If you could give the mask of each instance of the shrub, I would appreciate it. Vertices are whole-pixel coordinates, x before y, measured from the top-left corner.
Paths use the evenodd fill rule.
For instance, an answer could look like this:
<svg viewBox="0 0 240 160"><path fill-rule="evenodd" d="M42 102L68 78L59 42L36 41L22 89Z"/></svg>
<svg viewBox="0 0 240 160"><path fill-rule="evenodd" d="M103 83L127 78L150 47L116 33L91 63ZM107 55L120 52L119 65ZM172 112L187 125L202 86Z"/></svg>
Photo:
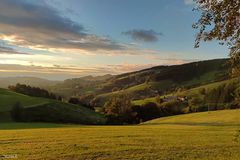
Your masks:
<svg viewBox="0 0 240 160"><path fill-rule="evenodd" d="M206 89L205 88L201 88L199 91L200 94L205 95L206 93Z"/></svg>
<svg viewBox="0 0 240 160"><path fill-rule="evenodd" d="M68 100L68 103L75 104L79 104L80 102L78 98L72 97Z"/></svg>
<svg viewBox="0 0 240 160"><path fill-rule="evenodd" d="M112 93L113 92L119 91L119 88L115 87L112 89Z"/></svg>
<svg viewBox="0 0 240 160"><path fill-rule="evenodd" d="M17 122L22 120L23 112L23 108L20 102L16 102L13 106L11 112L11 116L13 120Z"/></svg>
<svg viewBox="0 0 240 160"><path fill-rule="evenodd" d="M196 97L192 97L188 102L189 110L189 112L196 112L199 106L201 106L203 102L203 99L198 96L194 96Z"/></svg>
<svg viewBox="0 0 240 160"><path fill-rule="evenodd" d="M143 122L141 121L145 121L161 117L162 115L160 110L156 103L152 102L149 102L145 104L140 106L133 106L133 110L136 114L136 116L137 120Z"/></svg>
<svg viewBox="0 0 240 160"><path fill-rule="evenodd" d="M156 102L160 104L164 102L162 98L159 96L156 97Z"/></svg>
<svg viewBox="0 0 240 160"><path fill-rule="evenodd" d="M183 112L183 106L185 107L187 107L183 105L187 105L181 102L176 100L172 100L172 101L162 103L160 106L162 111L164 112L167 117L167 115L171 115L182 114Z"/></svg>
<svg viewBox="0 0 240 160"><path fill-rule="evenodd" d="M236 89L236 84L238 83L232 82L228 83L225 83L217 87L212 89L208 89L205 96L205 100L206 104L215 106L215 108L213 108L213 110L217 110L218 108L222 109L224 104L231 103L233 102L236 96L236 94L234 94L234 92ZM226 107L228 107L229 106L225 106L226 109Z"/></svg>
<svg viewBox="0 0 240 160"><path fill-rule="evenodd" d="M71 97L68 101L68 103L74 104L77 105L90 109L94 110L94 107L90 105L91 104L83 101L82 101L79 99L75 97Z"/></svg>
<svg viewBox="0 0 240 160"><path fill-rule="evenodd" d="M234 99L232 107L233 109L238 108L240 108L240 87L236 89L234 95Z"/></svg>
<svg viewBox="0 0 240 160"><path fill-rule="evenodd" d="M118 123L116 124L123 123L132 123L132 122L134 118L134 114L132 111L132 105L131 100L128 95L119 95L117 96L113 96L110 100L105 103L104 108L104 112L108 118L109 123L111 124L114 123L112 124Z"/></svg>

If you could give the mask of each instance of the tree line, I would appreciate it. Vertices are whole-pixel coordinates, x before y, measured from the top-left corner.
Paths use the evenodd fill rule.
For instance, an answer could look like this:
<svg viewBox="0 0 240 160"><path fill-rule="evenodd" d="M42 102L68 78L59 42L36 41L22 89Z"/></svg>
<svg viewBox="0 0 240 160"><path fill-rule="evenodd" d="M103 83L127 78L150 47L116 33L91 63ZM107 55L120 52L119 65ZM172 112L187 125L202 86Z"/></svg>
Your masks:
<svg viewBox="0 0 240 160"><path fill-rule="evenodd" d="M103 112L106 116L108 119L108 123L111 124L136 124L153 119L161 117L168 116L176 114L182 114L181 110L178 110L178 109L180 102L176 101L162 105L153 102L149 102L141 105L134 105L132 104L132 100L130 98L127 94L122 94L117 96L113 96L110 100L106 102L103 108Z"/></svg>
<svg viewBox="0 0 240 160"><path fill-rule="evenodd" d="M130 97L126 94L122 94L114 96L107 101L104 106L102 112L107 116L109 124L134 124L139 123L153 119L168 116L188 113L208 111L210 110L233 109L240 108L240 88L239 83L235 81L236 82L228 82L221 84L217 86L213 86L208 88L200 88L196 94L192 95L187 101L181 101L176 98L168 101L164 101L160 96L155 98L155 102L148 102L144 104L138 105L133 105ZM182 97L183 92L178 95Z"/></svg>
<svg viewBox="0 0 240 160"><path fill-rule="evenodd" d="M44 89L37 87L32 87L28 85L23 84L19 84L19 83L14 86L13 85L8 87L10 91L11 90L15 92L31 96L36 97L40 97L52 99L58 100L62 101L62 97L54 94L55 93L52 93Z"/></svg>

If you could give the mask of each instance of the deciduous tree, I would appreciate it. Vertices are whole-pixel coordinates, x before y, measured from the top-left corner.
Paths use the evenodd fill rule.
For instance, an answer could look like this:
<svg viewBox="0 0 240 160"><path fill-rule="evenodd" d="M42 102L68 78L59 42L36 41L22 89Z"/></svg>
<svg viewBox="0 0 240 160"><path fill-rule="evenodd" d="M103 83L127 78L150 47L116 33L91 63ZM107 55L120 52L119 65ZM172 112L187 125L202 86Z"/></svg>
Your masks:
<svg viewBox="0 0 240 160"><path fill-rule="evenodd" d="M196 10L201 11L201 16L197 23L193 24L193 28L200 30L196 36L195 47L199 47L200 41L205 41L218 40L222 44L227 44L230 50L230 54L231 74L233 76L240 76L240 0L194 0L197 5Z"/></svg>

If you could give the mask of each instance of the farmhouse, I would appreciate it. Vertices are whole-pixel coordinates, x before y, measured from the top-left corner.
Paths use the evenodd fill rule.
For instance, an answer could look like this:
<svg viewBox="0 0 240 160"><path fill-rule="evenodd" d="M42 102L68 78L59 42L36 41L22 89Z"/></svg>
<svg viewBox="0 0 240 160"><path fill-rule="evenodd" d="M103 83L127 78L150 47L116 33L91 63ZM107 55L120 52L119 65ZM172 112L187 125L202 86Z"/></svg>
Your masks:
<svg viewBox="0 0 240 160"><path fill-rule="evenodd" d="M163 102L167 102L176 100L182 102L188 101L188 97L186 96L182 97L178 96L164 96L163 101Z"/></svg>

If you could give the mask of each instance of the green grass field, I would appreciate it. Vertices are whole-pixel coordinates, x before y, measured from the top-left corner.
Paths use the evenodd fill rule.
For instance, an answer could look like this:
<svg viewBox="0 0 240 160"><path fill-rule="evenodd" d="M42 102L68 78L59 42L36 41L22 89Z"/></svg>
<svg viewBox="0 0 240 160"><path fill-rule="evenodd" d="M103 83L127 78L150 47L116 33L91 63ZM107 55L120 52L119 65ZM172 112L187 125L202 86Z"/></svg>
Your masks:
<svg viewBox="0 0 240 160"><path fill-rule="evenodd" d="M9 90L3 89L0 88L0 112L10 111L12 107L15 103L19 101L25 107L29 107L38 105L43 104L49 103L51 100L43 98L38 98L32 97L25 95L13 92Z"/></svg>
<svg viewBox="0 0 240 160"><path fill-rule="evenodd" d="M0 155L7 155L16 154L19 159L85 159L95 159L106 160L119 159L142 160L146 159L155 160L201 160L239 160L240 154L240 137L237 136L237 131L240 130L240 110L226 110L220 111L198 113L162 118L147 122L141 125L125 126L98 126L70 125L34 123L14 123L0 124Z"/></svg>
<svg viewBox="0 0 240 160"><path fill-rule="evenodd" d="M106 120L105 120L104 116L89 109L85 108L86 107L61 102L54 100L43 98L36 97L32 97L17 93L4 89L0 89L0 122L3 122L12 121L11 117L10 112L11 111L13 106L16 102L20 102L23 107L33 116L29 119L32 119L42 117L41 120L43 120L47 122L55 122L61 120L61 119L65 121L76 122L82 124L104 124Z"/></svg>

